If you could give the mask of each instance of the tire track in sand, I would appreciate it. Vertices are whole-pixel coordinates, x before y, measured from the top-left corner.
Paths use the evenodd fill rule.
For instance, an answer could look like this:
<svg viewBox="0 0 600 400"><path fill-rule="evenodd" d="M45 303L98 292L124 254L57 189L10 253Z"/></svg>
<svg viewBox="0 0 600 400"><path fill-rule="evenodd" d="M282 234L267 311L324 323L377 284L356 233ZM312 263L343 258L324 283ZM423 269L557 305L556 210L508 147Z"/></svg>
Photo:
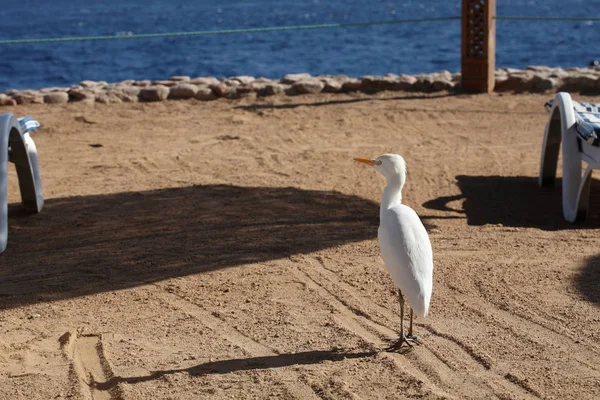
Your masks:
<svg viewBox="0 0 600 400"><path fill-rule="evenodd" d="M434 393L444 397L452 397L447 391L461 390L460 397L470 397L475 393L480 393L483 387L497 397L504 398L516 395L522 398L537 398L541 397L537 391L524 387L501 371L497 371L485 355L479 353L461 339L425 324L418 324L418 326L430 332L437 340L430 343L425 342L419 348L419 352L409 352L404 355L393 353L386 353L399 369L422 381ZM297 277L330 303L343 317L337 320L345 325L346 329L377 347L381 346L382 338L397 336L397 332L387 327L387 322L398 320L398 315L363 296L349 284L340 279L336 274L325 266L322 258L303 255L293 257ZM485 377L476 381L467 371L475 368ZM456 385L457 374L464 378L461 386ZM380 321L375 320L371 315L377 316Z"/></svg>
<svg viewBox="0 0 600 400"><path fill-rule="evenodd" d="M113 383L114 374L110 365L105 356L103 347L101 334L88 334L82 335L75 331L69 331L62 335L59 339L60 346L64 353L71 363L71 379L80 386L84 399L89 400L124 400L123 393L117 383Z"/></svg>
<svg viewBox="0 0 600 400"><path fill-rule="evenodd" d="M371 346L373 350L380 349L388 344L385 339L396 335L396 332L368 318L367 314L331 292L319 283L303 270L299 268L293 269L292 271L300 281L328 302L330 306L340 314L339 317L334 317L335 322L347 331L362 339ZM405 363L398 363L392 354L383 352L382 354L386 359L392 363L394 368L399 371L404 379L408 379L418 384L423 383L434 394L442 398L455 398L441 389L428 378L427 374L433 374L435 375L434 370L428 370L426 374L421 373L421 369L406 367Z"/></svg>
<svg viewBox="0 0 600 400"><path fill-rule="evenodd" d="M275 357L280 356L273 349L254 340L240 332L212 313L191 301L175 293L166 290L158 284L154 284L160 291L157 295L162 301L187 313L218 335L243 350L251 357ZM311 386L302 382L299 375L292 371L283 369L273 369L272 372L274 377L285 387L292 397L299 399L318 400L321 399Z"/></svg>
<svg viewBox="0 0 600 400"><path fill-rule="evenodd" d="M324 284L319 282L319 278L296 265L292 270L298 279L329 303L340 315L335 321L348 331L364 340L376 349L380 349L388 344L389 338L396 337L397 332L374 320L370 316L363 308L375 309L381 313L389 313L389 311L378 305L360 296L355 292L350 293L352 300L343 297L326 288ZM425 388L441 398L455 398L438 385L443 374L445 376L454 372L449 365L436 359L433 367L420 368L416 359L410 359L394 353L381 352L380 354L406 379L412 380L418 384L423 383ZM301 259L314 267L313 263L305 257ZM333 283L330 279L325 278L329 283ZM367 301L370 307L364 307ZM335 284L341 284L338 279Z"/></svg>

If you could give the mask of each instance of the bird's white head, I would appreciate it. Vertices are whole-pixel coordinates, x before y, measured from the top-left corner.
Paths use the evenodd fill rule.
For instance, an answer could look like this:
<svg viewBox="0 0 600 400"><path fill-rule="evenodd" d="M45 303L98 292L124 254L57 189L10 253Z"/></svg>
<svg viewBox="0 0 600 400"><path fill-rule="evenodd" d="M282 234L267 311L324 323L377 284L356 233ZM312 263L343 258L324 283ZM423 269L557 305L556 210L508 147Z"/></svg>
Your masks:
<svg viewBox="0 0 600 400"><path fill-rule="evenodd" d="M355 158L356 161L372 166L386 178L388 184L399 184L401 189L405 183L406 177L406 164L404 159L400 155L394 154L384 154L373 160L364 158Z"/></svg>

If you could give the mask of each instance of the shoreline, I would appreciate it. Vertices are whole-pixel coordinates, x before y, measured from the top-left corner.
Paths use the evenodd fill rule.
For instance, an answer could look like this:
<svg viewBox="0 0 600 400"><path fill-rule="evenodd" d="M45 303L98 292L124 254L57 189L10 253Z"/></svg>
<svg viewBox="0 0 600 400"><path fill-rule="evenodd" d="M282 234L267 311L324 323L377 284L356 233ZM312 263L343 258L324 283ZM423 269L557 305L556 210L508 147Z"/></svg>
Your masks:
<svg viewBox="0 0 600 400"><path fill-rule="evenodd" d="M239 76L221 79L206 77L173 76L163 80L129 80L113 83L85 80L71 87L52 87L33 90L8 90L0 94L0 106L13 106L25 104L59 104L79 102L94 103L151 102L156 101L193 99L207 101L223 98L232 99L249 96L267 97L280 94L290 96L305 94L362 92L370 95L382 91L435 92L447 91L452 92L460 92L461 73L451 73L447 70L436 73L412 75L402 74L388 74L384 76L365 76L358 78L353 78L343 75L325 75L313 76L305 73L289 74L279 79L257 78L246 76ZM494 92L531 93L539 93L565 91L591 95L600 94L600 67L567 68L540 66L530 66L525 69L500 68L496 70Z"/></svg>

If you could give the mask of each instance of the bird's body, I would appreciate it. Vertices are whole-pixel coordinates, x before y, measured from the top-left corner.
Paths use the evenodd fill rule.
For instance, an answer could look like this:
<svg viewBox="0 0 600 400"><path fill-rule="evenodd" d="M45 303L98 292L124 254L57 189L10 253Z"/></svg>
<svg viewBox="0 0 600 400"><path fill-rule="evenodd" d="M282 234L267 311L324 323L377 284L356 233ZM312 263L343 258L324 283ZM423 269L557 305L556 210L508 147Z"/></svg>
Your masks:
<svg viewBox="0 0 600 400"><path fill-rule="evenodd" d="M373 166L386 177L387 185L384 190L380 207L380 224L378 232L378 237L381 253L386 267L395 285L399 290L399 295L401 310L401 336L397 343L391 347L395 349L415 338L412 334L412 325L413 311L419 316L424 317L428 314L433 284L433 262L432 247L426 230L415 211L402 203L402 191L406 178L406 168L404 160L401 156L393 154L385 154L374 160L364 159L355 160ZM403 326L404 296L411 307L411 322L408 336L405 336Z"/></svg>
<svg viewBox="0 0 600 400"><path fill-rule="evenodd" d="M432 290L432 279L433 265L432 248L426 231L415 211L409 207L402 204L397 204L381 212L380 226L378 232L378 237L381 253L388 271L395 285L403 294L418 317L427 317Z"/></svg>

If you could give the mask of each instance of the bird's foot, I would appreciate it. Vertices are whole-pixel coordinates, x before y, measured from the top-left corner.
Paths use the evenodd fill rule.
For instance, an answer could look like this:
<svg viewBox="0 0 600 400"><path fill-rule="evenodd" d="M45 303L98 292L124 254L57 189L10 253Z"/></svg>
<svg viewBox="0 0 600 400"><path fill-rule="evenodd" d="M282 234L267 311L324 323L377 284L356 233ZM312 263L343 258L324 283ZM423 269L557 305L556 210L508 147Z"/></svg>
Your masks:
<svg viewBox="0 0 600 400"><path fill-rule="evenodd" d="M404 345L406 345L408 349L414 347L413 343L419 345L420 345L419 338L415 335L408 335L408 336L401 332L401 336L396 340L391 343L384 351L392 352L401 350Z"/></svg>
<svg viewBox="0 0 600 400"><path fill-rule="evenodd" d="M410 334L406 336L407 338L407 340L411 341L416 344L420 345L421 344L420 339L425 336Z"/></svg>

